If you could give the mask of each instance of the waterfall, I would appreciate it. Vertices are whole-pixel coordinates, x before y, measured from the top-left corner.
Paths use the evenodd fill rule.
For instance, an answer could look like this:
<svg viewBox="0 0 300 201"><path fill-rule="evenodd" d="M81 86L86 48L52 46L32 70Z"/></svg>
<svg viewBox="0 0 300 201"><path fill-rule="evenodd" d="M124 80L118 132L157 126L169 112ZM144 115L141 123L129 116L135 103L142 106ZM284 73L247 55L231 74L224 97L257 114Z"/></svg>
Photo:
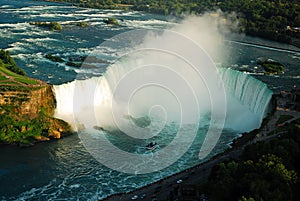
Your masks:
<svg viewBox="0 0 300 201"><path fill-rule="evenodd" d="M90 127L98 124L97 122L97 118L95 118L96 113L99 106L103 107L102 113L104 114L106 110L105 109L109 108L109 102L106 101L111 99L111 93L109 88L106 84L106 79L103 77L94 77L87 80L78 80L60 85L54 85L53 89L55 94L57 104L55 112L54 117L62 119L70 123L72 127L76 130L80 129L82 126L86 127ZM97 89L101 91L97 97ZM105 117L108 118L108 116Z"/></svg>
<svg viewBox="0 0 300 201"><path fill-rule="evenodd" d="M243 132L251 130L259 127L266 112L272 94L265 84L246 74L228 69L216 69L215 61L224 59L224 50L221 33L216 28L219 21L208 16L202 18L192 17L187 19L170 30L133 31L124 33L116 36L111 40L101 45L100 47L117 48L116 52L120 53L117 60L107 68L103 75L85 80L78 80L62 85L54 87L57 103L56 117L61 118L78 127L90 127L97 126L131 131L130 124L141 118L166 122L180 122L180 124L201 124L201 118L208 115L212 124ZM96 48L91 56L101 55Z"/></svg>
<svg viewBox="0 0 300 201"><path fill-rule="evenodd" d="M270 101L272 97L272 91L268 88L266 84L245 73L237 71L227 68L223 68L219 71L225 86L226 90L228 95L229 94L235 98L243 105L248 108L252 112L260 116L260 121L265 117L268 110L268 106Z"/></svg>
<svg viewBox="0 0 300 201"><path fill-rule="evenodd" d="M126 72L126 69L120 69L110 68L104 76L91 78L86 80L76 80L72 82L60 85L54 86L54 90L56 98L57 104L55 115L58 118L64 119L72 125L90 127L96 125L107 126L113 122L113 117L111 113L112 101L112 93L113 85L118 83L118 82ZM268 110L269 103L272 96L272 91L268 89L266 84L244 73L229 69L221 68L219 71L220 76L223 81L226 91L226 100L227 104L226 121L225 127L245 132L259 127ZM150 109L148 105L153 102L146 97L140 99L135 105L136 108L143 108L143 104L147 105L146 110ZM156 94L161 98L164 91L154 88L147 92L147 94L152 93L151 98ZM171 103L169 99L166 100L167 104ZM206 106L206 103L202 103Z"/></svg>

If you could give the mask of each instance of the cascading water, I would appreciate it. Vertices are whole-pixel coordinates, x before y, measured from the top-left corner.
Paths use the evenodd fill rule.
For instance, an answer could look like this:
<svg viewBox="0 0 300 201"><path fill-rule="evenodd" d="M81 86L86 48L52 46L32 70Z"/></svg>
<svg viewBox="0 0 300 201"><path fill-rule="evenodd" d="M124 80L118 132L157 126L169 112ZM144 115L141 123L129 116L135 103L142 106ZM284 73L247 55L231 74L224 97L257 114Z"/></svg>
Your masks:
<svg viewBox="0 0 300 201"><path fill-rule="evenodd" d="M263 119L267 114L269 106L270 101L272 97L272 91L268 88L266 84L245 73L237 71L227 68L220 68L219 71L226 89L227 99L227 127L231 127L240 131L249 131L260 127Z"/></svg>
<svg viewBox="0 0 300 201"><path fill-rule="evenodd" d="M84 124L85 127L91 127L100 123L94 120L97 119L101 122L101 126L105 126L108 122L112 122L111 108L112 94L110 83L115 82L126 73L126 68L119 71L112 69L110 69L105 76L91 78L87 80L78 80L61 85L55 85L54 90L57 102L57 106L55 116L65 120L74 126L79 127ZM251 130L259 127L268 110L269 103L272 96L272 91L268 89L266 84L244 73L230 69L220 68L219 72L225 86L227 97L227 114L225 127L240 131L242 132ZM158 90L152 93L163 93L163 91ZM94 118L97 113L101 113L98 118ZM85 97L93 97L92 99L88 99ZM136 107L142 107L141 103ZM110 78L110 82L106 81Z"/></svg>
<svg viewBox="0 0 300 201"><path fill-rule="evenodd" d="M260 120L265 117L268 107L270 101L272 96L272 91L268 88L266 84L256 79L255 78L244 73L226 68L221 68L220 73L223 81L224 81L227 92L233 96L241 102L245 106L251 111L256 114L260 115Z"/></svg>
<svg viewBox="0 0 300 201"><path fill-rule="evenodd" d="M198 158L199 148L203 140L202 133L206 133L206 128L209 123L209 119L201 118L200 128L191 150L173 165L161 171L150 174L140 176L124 174L111 170L96 162L82 146L83 142L78 140L76 135L63 139L56 143L41 144L27 150L20 150L14 147L3 147L2 161L8 161L2 164L1 170L2 180L2 199L6 200L61 199L71 199L100 200L114 193L126 192L148 184L203 162ZM76 21L79 17L92 22L91 26L83 31L79 29L49 35L48 31L27 25L24 31L24 23L17 23L26 20L23 15L17 15L23 2L19 1L16 6L8 7L7 11L3 8L3 16L18 16L14 18L7 18L9 24L2 23L4 32L11 39L2 41L6 48L10 43L15 48L14 55L28 71L34 70L34 76L52 83L61 83L73 78L73 70L84 73L86 69L77 69L63 65L56 66L43 57L46 52L58 53L65 59L72 55L82 55L96 45L98 40L132 28L125 25L115 28L111 32L109 27L102 25L102 15L114 15L126 18L123 23L131 22L136 27L140 27L140 24L151 24L152 20L156 16L133 12L104 11L81 9L85 12L77 12L76 8L62 5L54 6L27 6L28 1L24 1L26 12L34 14L35 19L55 16L61 22L66 21L65 14L69 15L67 20ZM112 90L114 86L123 75L133 69L132 65L110 67L103 76L84 80L79 80L61 85L54 86L57 103L56 116L69 122L79 128L99 126L95 138L104 133L100 128L103 124L110 124L110 110ZM227 120L219 144L210 156L222 152L239 132L225 128L230 128L242 131L259 127L265 105L262 103L268 104L268 90L256 80L246 81L250 76L239 72L223 69L226 73L220 70L220 75L225 82L224 86L228 89L227 96ZM203 25L185 24L179 34L189 32L188 36L200 44L211 54L216 52L220 53L221 45L215 45L218 41L216 29L211 30L212 23L205 18ZM136 114L124 116L125 119L131 119L136 125L146 128L150 123L154 123L152 118L140 118L138 111L144 112L155 100L163 102L163 96L171 106L174 102L168 101L172 97L164 97L161 89L153 88L153 91L149 90L148 96L141 95L134 100L136 109ZM233 44L231 48L236 48L237 54L241 58L237 63L247 63L255 58L263 55L268 58L274 57L285 62L297 63L297 58L291 59L293 55L269 50L250 47ZM103 134L119 147L127 151L143 153L143 148L149 141L145 141L132 139L120 132L116 132ZM176 125L170 123L155 140L161 145L170 144L174 135L178 130ZM187 43L181 43L177 40L169 40L165 38L159 41L163 46L173 45L182 48ZM294 81L286 82L284 78L276 79L269 76L263 76L271 84L279 80L284 88ZM101 58L109 61L114 50L119 48L113 47L112 50L104 48L104 53ZM186 52L193 57L200 57L197 51L192 50ZM199 100L209 97L199 88ZM206 109L207 103L200 101L201 111ZM160 57L148 59L156 62L162 59L161 54ZM183 71L184 75L192 80L194 77ZM94 26L95 18L90 18L90 13L98 18ZM10 0L3 0L4 4L12 4ZM98 122L94 121L95 114L99 115ZM161 24L161 16L158 16L157 24ZM27 37L22 38L18 32L24 33ZM23 45L31 47L21 51ZM96 104L100 111L93 111ZM156 24L150 27L165 27ZM182 65L174 60L173 65ZM99 68L96 74L105 70ZM180 88L180 84L176 82L175 87ZM76 45L72 36L76 36ZM231 49L227 44L226 51ZM213 60L219 63L224 60ZM136 41L137 37L133 37L132 41ZM20 171L23 176L20 181ZM172 114L176 117L176 110ZM85 98L92 96L91 100ZM159 74L153 70L153 74ZM253 91L247 91L252 87ZM7 28L8 25L14 30ZM35 159L31 158L34 153ZM32 38L33 30L35 36ZM206 30L210 34L205 34ZM231 64L235 64L231 59ZM157 94L153 99L153 94ZM268 41L259 41L264 43Z"/></svg>
<svg viewBox="0 0 300 201"><path fill-rule="evenodd" d="M109 46L121 51L125 47L130 47L120 58L107 68L105 73L99 77L94 77L84 80L78 80L58 86L54 86L57 102L56 117L65 120L71 124L74 129L81 130L80 137L86 147L98 161L113 169L132 174L143 174L157 171L167 167L174 163L187 152L196 138L198 144L192 149L198 151L198 159L203 159L211 153L221 135L222 130L231 130L235 133L249 131L259 127L267 109L272 93L267 89L266 85L248 75L229 69L217 69L213 60L219 59L223 55L216 50L222 49L219 43L213 43L221 36L214 30L198 30L199 22L198 18L193 18L169 31L132 32L113 39ZM153 139L157 140L164 148L154 153L153 157L139 153L139 149L135 147ZM110 133L113 139L107 140L103 135ZM110 140L121 145L115 150L115 145L111 144ZM97 48L92 56L97 58ZM133 37L137 43L131 44ZM203 26L203 21L199 24Z"/></svg>

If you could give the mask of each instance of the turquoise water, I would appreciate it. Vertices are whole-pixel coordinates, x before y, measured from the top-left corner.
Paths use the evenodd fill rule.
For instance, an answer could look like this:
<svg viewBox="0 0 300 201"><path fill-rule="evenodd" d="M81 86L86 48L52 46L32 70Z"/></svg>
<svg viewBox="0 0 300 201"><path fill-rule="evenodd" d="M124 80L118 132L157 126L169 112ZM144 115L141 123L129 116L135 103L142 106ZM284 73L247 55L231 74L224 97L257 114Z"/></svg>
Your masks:
<svg viewBox="0 0 300 201"><path fill-rule="evenodd" d="M1 0L0 6L0 47L10 50L18 65L26 70L28 75L57 85L74 80L80 71L80 69L68 66L63 63L57 64L44 58L44 54L50 53L60 56L66 61L71 57L87 55L99 44L117 34L130 30L141 28L166 28L174 25L174 19L139 12L84 9L59 4L31 1ZM210 120L204 118L191 147L178 161L171 166L158 172L142 175L130 175L112 170L104 166L94 159L86 149L77 134L57 141L42 143L30 148L23 149L10 146L1 147L0 158L0 200L96 200L104 198L113 193L128 191L188 168L201 162L198 158L199 148L203 141L203 135L207 130ZM273 49L269 49L231 42L234 40L242 40L248 42L281 47L284 45L250 37L242 38L235 37L227 42L228 48L232 49L229 62L222 65L241 70L245 69L253 71L253 75L266 82L271 89L278 90L289 88L294 85L300 85L299 78L299 49L290 46L283 46L293 50L289 52ZM263 76L256 72L255 63L256 59L262 56L279 60L287 67L285 74L277 77ZM125 138L119 131L112 134L106 133L111 142L129 152L140 152L146 142ZM99 76L105 71L107 67L118 55L118 49L104 48L100 50L101 58L105 61L94 73ZM219 142L210 156L227 148L229 143L240 133L227 128L223 131ZM59 21L64 27L63 32L53 32L31 25L27 22L40 20L51 21ZM106 26L101 20L112 16L122 20L119 27ZM161 145L168 144L174 136L169 132L164 132L154 140L159 141ZM90 25L86 28L75 27L67 24L77 21L86 21ZM168 130L176 129L175 125Z"/></svg>

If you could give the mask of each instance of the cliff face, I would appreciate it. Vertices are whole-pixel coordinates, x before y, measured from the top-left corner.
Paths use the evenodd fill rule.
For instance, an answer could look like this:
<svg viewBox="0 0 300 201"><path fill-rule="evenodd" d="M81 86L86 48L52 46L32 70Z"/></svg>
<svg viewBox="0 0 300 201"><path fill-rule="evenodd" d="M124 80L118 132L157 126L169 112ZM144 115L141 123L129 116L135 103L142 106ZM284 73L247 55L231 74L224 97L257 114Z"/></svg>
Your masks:
<svg viewBox="0 0 300 201"><path fill-rule="evenodd" d="M37 87L34 87L19 91L17 90L0 91L0 115L1 113L0 122L0 141L4 141L6 143L12 143L23 144L32 143L36 141L41 141L50 140L51 138L58 139L65 134L71 133L71 129L69 125L62 120L57 119L53 117L55 106L55 98L52 90L52 86L44 84Z"/></svg>
<svg viewBox="0 0 300 201"><path fill-rule="evenodd" d="M30 117L30 119L31 119L37 116L37 115L41 110L42 107L49 116L52 116L55 105L55 98L52 92L52 86L48 85L45 86L43 86L38 89L31 90L27 91L12 91L0 92L0 105L10 105L14 107L15 112L19 113L21 115L25 115Z"/></svg>
<svg viewBox="0 0 300 201"><path fill-rule="evenodd" d="M31 91L29 94L29 100L24 102L20 108L20 113L24 115L27 114L37 114L39 111L40 113L40 108L44 108L47 114L52 116L53 115L54 107L55 107L54 102L55 98L52 92L52 88L51 86L47 86L37 90Z"/></svg>

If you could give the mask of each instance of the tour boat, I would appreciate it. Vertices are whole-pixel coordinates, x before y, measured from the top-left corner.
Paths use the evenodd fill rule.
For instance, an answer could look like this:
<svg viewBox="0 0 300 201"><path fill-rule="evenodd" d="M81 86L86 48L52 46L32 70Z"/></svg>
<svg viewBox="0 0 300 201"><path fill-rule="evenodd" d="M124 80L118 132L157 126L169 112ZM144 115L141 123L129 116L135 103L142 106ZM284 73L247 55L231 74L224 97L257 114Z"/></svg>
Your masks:
<svg viewBox="0 0 300 201"><path fill-rule="evenodd" d="M147 146L146 144L146 149L149 151L155 150L158 146L159 145L155 142L150 142Z"/></svg>

